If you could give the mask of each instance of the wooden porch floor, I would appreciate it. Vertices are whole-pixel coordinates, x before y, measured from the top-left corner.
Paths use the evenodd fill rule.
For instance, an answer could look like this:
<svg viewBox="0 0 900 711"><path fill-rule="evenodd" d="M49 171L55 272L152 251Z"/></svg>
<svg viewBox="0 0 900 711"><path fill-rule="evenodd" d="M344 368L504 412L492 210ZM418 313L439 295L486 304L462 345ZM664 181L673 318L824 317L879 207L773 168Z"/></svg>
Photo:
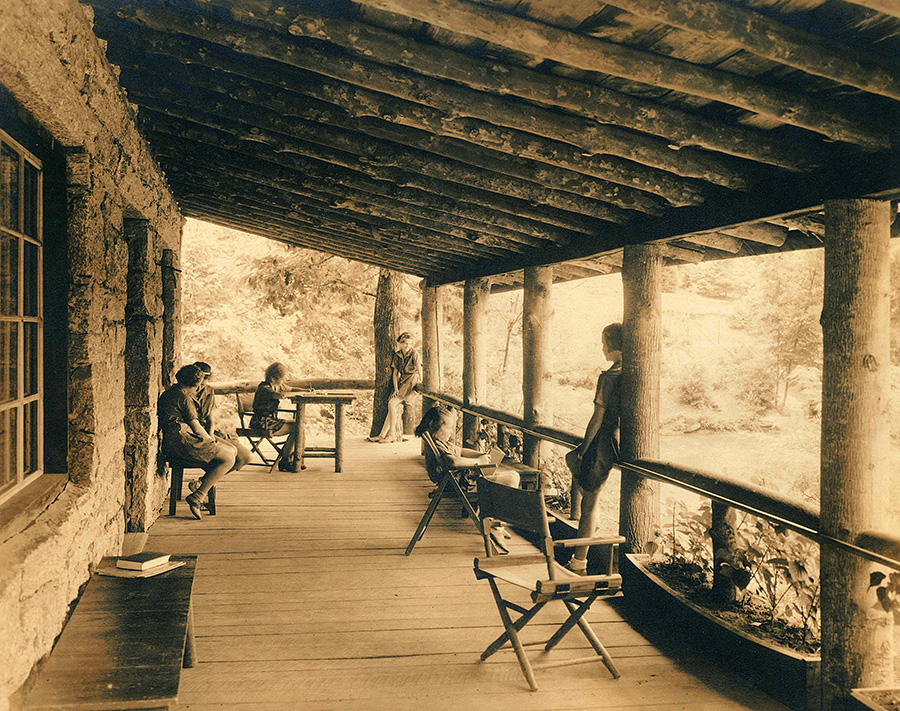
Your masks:
<svg viewBox="0 0 900 711"><path fill-rule="evenodd" d="M181 502L177 517L162 517L152 528L145 549L199 555L193 598L199 664L182 672L180 709L235 709L237 711L387 709L402 710L491 708L493 711L534 709L643 709L647 711L731 711L741 709L785 711L786 708L729 673L702 663L685 650L665 650L653 646L623 619L624 609L614 601L596 604L589 617L614 658L623 677L613 680L601 663L537 671L540 692L529 692L512 652L501 651L485 663L478 662L481 650L502 631L487 583L475 581L471 561L482 545L470 522L459 518L459 504L443 502L432 525L409 558L403 551L427 503L430 485L418 456L418 441L383 446L354 439L348 441L344 473L334 474L332 460L311 460L306 472L269 474L257 465L231 475L219 486L218 516L195 521ZM576 629L552 658L585 654L588 645ZM546 639L550 635L540 616L528 628L527 639ZM559 611L543 610L545 624L560 619Z"/></svg>

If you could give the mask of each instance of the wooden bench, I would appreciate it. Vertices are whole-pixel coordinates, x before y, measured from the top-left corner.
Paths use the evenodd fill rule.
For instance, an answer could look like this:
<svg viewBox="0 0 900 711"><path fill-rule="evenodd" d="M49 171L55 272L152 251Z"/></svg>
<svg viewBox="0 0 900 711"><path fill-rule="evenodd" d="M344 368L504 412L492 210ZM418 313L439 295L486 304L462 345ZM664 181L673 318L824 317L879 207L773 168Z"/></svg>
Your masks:
<svg viewBox="0 0 900 711"><path fill-rule="evenodd" d="M109 710L130 709L167 709L176 703L182 666L191 667L196 663L191 606L191 595L196 563L196 556L172 557L186 565L148 579L92 576L63 631L26 698L24 709L31 711L55 709Z"/></svg>

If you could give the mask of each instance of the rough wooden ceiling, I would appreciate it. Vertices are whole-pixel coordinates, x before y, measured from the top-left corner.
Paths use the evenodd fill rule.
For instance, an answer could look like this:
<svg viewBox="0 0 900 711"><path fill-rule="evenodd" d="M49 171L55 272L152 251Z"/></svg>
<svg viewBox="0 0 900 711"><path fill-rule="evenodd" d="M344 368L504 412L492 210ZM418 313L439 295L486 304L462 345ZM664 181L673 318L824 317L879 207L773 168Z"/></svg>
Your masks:
<svg viewBox="0 0 900 711"><path fill-rule="evenodd" d="M133 2L91 0L96 28L138 114L141 125L186 215L426 277L434 284L493 274L500 289L518 285L524 265L559 263L558 280L618 271L624 244L664 240L667 262L684 263L812 247L821 243L821 206L827 198L869 196L894 199L900 191L897 111L900 103L900 3L893 0L620 0L359 0L140 0Z"/></svg>

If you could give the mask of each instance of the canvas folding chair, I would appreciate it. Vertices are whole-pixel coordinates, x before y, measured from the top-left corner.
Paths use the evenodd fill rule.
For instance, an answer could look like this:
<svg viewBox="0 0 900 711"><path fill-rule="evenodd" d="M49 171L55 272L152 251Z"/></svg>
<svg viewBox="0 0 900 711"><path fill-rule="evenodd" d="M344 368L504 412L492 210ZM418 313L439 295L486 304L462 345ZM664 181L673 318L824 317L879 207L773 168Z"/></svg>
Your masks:
<svg viewBox="0 0 900 711"><path fill-rule="evenodd" d="M583 538L555 541L551 537L548 517L542 492L516 489L479 477L477 485L482 534L485 542L486 557L474 559L475 578L488 580L505 630L481 655L482 662L510 642L531 691L538 690L533 669L558 667L602 661L615 679L620 675L613 661L584 616L597 597L615 595L621 588L621 575L613 573L616 545L626 542L623 537ZM546 642L529 643L543 645L544 652L550 652L576 624L596 653L591 656L531 664L518 634L547 603L554 600L560 600L570 612L567 619ZM558 564L553 557L557 547L568 547L598 545L609 547L608 566L605 574L581 576ZM518 529L538 534L540 538L537 553L498 555L489 535L493 522L498 520ZM502 597L498 582L530 591L533 606L527 609ZM510 609L519 614L517 620L511 620Z"/></svg>
<svg viewBox="0 0 900 711"><path fill-rule="evenodd" d="M425 432L422 437L426 447L434 457L440 478L437 489L433 493L431 501L405 551L405 555L410 555L417 542L422 538L442 498L449 487L461 500L463 507L463 514L469 516L480 533L481 527L478 516L467 494L467 476L477 474L485 470L494 470L495 464L475 465L464 467L447 467L430 433Z"/></svg>
<svg viewBox="0 0 900 711"><path fill-rule="evenodd" d="M249 424L253 415L252 406L254 393L236 393L237 410L240 421L240 427L236 428L236 435L247 439L253 452L257 454L266 466L270 466L270 473L275 471L283 457L288 455L290 451L289 443L291 439L291 435L283 436L285 439L276 439L265 429L250 428ZM276 452L274 459L270 459L261 448L262 442L267 442Z"/></svg>

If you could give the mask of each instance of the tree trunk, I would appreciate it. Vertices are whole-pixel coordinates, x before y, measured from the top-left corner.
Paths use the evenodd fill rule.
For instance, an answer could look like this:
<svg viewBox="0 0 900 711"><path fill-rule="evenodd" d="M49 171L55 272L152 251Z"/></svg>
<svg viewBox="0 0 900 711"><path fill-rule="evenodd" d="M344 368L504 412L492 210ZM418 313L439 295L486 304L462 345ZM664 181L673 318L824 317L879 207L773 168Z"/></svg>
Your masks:
<svg viewBox="0 0 900 711"><path fill-rule="evenodd" d="M551 371L549 341L549 332L552 315L550 300L553 278L553 266L547 267L525 267L524 274L523 330L523 398L524 420L527 428L553 424ZM540 467L541 440L527 433L523 439L523 463L536 468Z"/></svg>
<svg viewBox="0 0 900 711"><path fill-rule="evenodd" d="M717 600L722 603L734 602L737 597L737 589L729 576L722 574L721 567L722 562L732 563L734 557L735 547L735 531L736 513L734 509L716 501L712 501L712 519L710 531L713 551L713 592Z"/></svg>
<svg viewBox="0 0 900 711"><path fill-rule="evenodd" d="M376 295L374 317L375 359L375 383L372 424L370 435L374 437L380 434L387 412L387 403L391 390L391 364L396 345L396 338L398 334L398 315L400 308L400 278L396 272L385 269L380 269Z"/></svg>
<svg viewBox="0 0 900 711"><path fill-rule="evenodd" d="M641 458L659 458L659 418L661 339L661 285L662 255L659 245L627 245L624 250L622 271L624 304L624 329L622 367L621 458L626 461ZM659 484L622 471L620 503L620 532L626 539L626 548L633 553L646 552L648 543L659 534Z"/></svg>
<svg viewBox="0 0 900 711"><path fill-rule="evenodd" d="M464 342L463 375L463 400L465 404L481 404L486 394L486 375L483 331L488 298L492 281L488 278L466 279L464 287L464 304L463 327ZM478 418L472 415L465 414L463 420L463 439L466 447L477 441L478 427Z"/></svg>
<svg viewBox="0 0 900 711"><path fill-rule="evenodd" d="M889 451L889 335L890 281L889 261L890 203L872 200L839 200L825 202L825 281L822 317L823 337L823 370L820 489L822 534L852 542L861 531L872 527L889 530L887 521L878 518L889 514L885 498L890 490ZM873 591L868 589L872 563L824 545L821 549L821 592L823 708L829 711L840 708L852 688L891 685L893 674L891 617L876 607Z"/></svg>

